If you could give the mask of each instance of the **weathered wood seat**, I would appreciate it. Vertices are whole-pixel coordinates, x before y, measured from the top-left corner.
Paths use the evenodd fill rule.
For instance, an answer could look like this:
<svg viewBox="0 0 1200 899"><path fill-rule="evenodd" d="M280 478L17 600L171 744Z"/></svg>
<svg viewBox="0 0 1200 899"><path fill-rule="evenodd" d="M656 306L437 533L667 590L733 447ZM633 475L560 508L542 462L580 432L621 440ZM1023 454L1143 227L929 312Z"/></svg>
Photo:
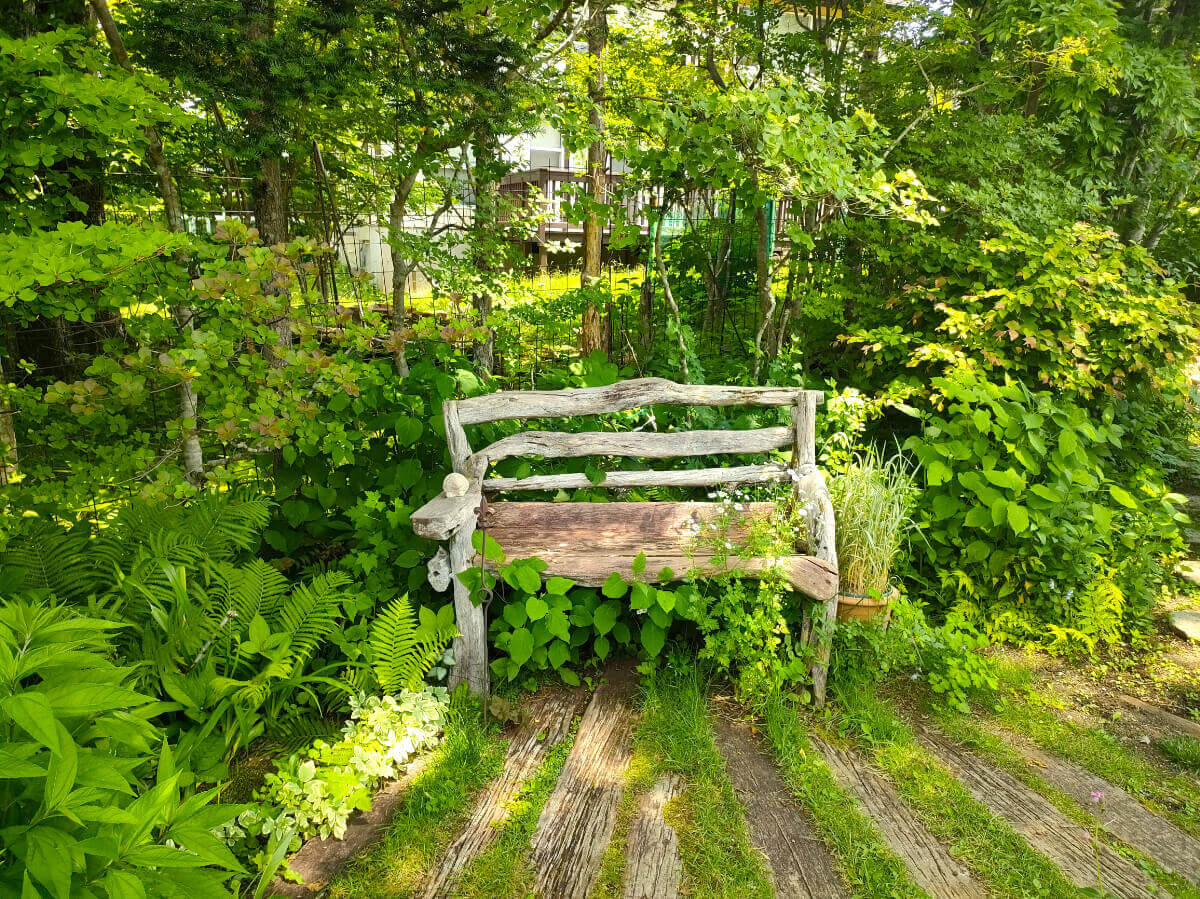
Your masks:
<svg viewBox="0 0 1200 899"><path fill-rule="evenodd" d="M614 570L631 581L635 557L644 552L647 564L639 580L657 582L664 568L671 571L665 580L676 580L691 572L710 576L734 569L754 577L775 566L794 590L822 601L837 590L837 566L810 555L790 554L775 558L742 558L703 543L704 528L722 516L721 505L700 502L616 503L489 502L481 523L487 535L498 543L509 559L537 556L548 564L545 574L568 577L585 586L600 586ZM723 526L722 536L736 546L748 531L745 524L734 521ZM744 511L747 517L769 517L775 513L775 503L753 503ZM479 565L477 554L471 564Z"/></svg>
<svg viewBox="0 0 1200 899"><path fill-rule="evenodd" d="M634 558L643 551L648 559L643 579L656 579L665 567L678 579L691 573L718 574L728 565L749 577L780 570L792 588L821 602L816 616L825 623L811 629L818 643L812 674L817 702L823 701L831 627L836 614L838 581L832 505L815 454L815 415L821 392L788 388L685 385L647 377L603 387L555 391L507 391L443 404L445 430L454 470L468 479L465 495L439 495L411 516L416 534L434 540L449 540L449 570L456 575L479 561L471 543L483 495L522 490L554 490L593 486L584 474L536 475L522 478L486 477L489 464L511 457L575 458L591 455L661 459L720 454L756 455L790 447L791 465L773 462L722 468L609 472L600 486L613 489L641 486L689 487L791 481L804 505L809 543L807 554L789 554L777 559L716 558L695 535L719 512L712 503L588 503L488 502L482 525L510 559L537 556L548 563L547 573L569 577L583 584L600 584L614 571L630 577ZM472 452L465 427L508 419L553 418L607 413L665 404L704 406L790 407L791 425L756 429L667 432L583 432L523 431ZM453 685L465 681L474 691L488 692L486 625L483 609L473 603L465 585L456 577L454 583L456 617L461 636L456 643ZM752 504L749 517L774 514L774 503ZM736 525L725 537L732 543L742 535Z"/></svg>

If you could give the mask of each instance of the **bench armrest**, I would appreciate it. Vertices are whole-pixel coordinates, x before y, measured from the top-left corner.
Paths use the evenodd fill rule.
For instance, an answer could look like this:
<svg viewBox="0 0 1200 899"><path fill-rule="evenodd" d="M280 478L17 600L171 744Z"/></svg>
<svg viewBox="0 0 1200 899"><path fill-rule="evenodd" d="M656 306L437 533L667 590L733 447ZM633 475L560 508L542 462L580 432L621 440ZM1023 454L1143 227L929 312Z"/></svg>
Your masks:
<svg viewBox="0 0 1200 899"><path fill-rule="evenodd" d="M446 540L462 526L474 521L481 499L481 492L469 491L465 495L449 497L442 493L431 500L411 515L411 523L416 534L429 539L439 541Z"/></svg>

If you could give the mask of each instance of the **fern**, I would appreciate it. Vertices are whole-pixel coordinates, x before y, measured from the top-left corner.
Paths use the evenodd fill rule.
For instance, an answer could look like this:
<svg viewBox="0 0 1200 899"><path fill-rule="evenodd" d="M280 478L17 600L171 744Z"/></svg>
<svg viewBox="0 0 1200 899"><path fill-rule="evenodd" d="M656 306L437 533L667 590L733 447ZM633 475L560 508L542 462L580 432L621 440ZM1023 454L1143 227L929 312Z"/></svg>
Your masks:
<svg viewBox="0 0 1200 899"><path fill-rule="evenodd" d="M345 589L352 581L345 573L335 571L319 575L308 584L297 586L281 605L278 614L279 627L272 630L282 630L290 636L291 651L289 659L289 671L297 671L304 665L319 645L336 629Z"/></svg>
<svg viewBox="0 0 1200 899"><path fill-rule="evenodd" d="M43 520L31 519L22 523L10 539L7 550L0 554L0 569L16 573L14 591L20 593L43 590L63 600L76 601L82 600L102 586L102 575L89 551L89 540L86 534L76 530L67 530Z"/></svg>
<svg viewBox="0 0 1200 899"><path fill-rule="evenodd" d="M381 688L386 692L418 689L425 675L442 656L448 643L459 634L453 623L453 607L448 604L437 614L422 606L419 621L406 594L394 600L373 620L369 640L373 669Z"/></svg>

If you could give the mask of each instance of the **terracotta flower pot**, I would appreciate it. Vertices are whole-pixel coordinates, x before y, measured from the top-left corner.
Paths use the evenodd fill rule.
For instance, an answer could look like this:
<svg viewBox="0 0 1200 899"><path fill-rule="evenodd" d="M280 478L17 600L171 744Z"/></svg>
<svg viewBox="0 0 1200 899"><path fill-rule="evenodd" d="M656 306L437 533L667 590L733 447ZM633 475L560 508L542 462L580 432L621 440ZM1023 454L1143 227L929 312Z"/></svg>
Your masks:
<svg viewBox="0 0 1200 899"><path fill-rule="evenodd" d="M854 593L839 593L837 616L838 621L878 621L886 627L890 618L890 603L899 593L897 587L891 587L881 599Z"/></svg>

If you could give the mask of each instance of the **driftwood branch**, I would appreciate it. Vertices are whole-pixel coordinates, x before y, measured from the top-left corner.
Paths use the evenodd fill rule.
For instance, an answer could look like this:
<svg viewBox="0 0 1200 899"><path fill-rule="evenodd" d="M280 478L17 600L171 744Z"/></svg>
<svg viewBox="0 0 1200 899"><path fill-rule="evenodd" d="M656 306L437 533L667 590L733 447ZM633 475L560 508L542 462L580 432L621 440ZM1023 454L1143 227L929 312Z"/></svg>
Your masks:
<svg viewBox="0 0 1200 899"><path fill-rule="evenodd" d="M673 405L727 407L734 406L784 407L794 405L803 395L813 395L820 403L823 395L820 391L806 391L793 388L701 385L679 384L662 378L641 378L602 387L544 391L505 391L456 401L459 420L463 426L510 419L551 418L617 412L658 404Z"/></svg>

